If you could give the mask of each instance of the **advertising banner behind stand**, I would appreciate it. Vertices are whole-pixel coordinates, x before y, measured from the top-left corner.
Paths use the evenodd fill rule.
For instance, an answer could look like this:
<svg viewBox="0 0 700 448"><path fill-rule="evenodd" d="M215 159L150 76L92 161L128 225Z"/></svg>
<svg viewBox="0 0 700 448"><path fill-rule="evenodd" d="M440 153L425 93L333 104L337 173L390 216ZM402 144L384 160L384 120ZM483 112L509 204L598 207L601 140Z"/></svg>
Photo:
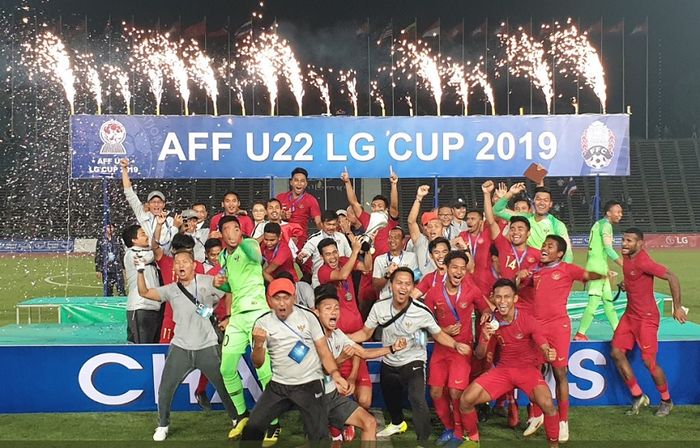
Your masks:
<svg viewBox="0 0 700 448"><path fill-rule="evenodd" d="M130 175L134 178L253 178L288 177L292 169L298 166L306 168L313 177L335 177L346 167L355 178L386 178L391 166L399 176L406 178L431 177L502 177L521 176L533 162L546 168L552 176L629 175L629 116L625 114L591 115L416 117L320 117L163 116L75 115L71 117L72 173L73 178L119 177L118 160L123 157L131 159Z"/></svg>
<svg viewBox="0 0 700 448"><path fill-rule="evenodd" d="M23 381L13 381L13 387L7 388L0 403L0 413L59 412L156 411L157 393L168 345L103 345L99 346L0 346L0 372L5 379L19 378ZM571 344L569 381L572 406L629 405L630 396L609 355L610 347L608 342L575 342ZM700 341L662 341L659 345L658 363L663 366L668 378L671 395L675 404L700 404L700 381L688 381L688 372L700 372ZM198 410L194 396L200 373L196 371L188 376L176 393L173 405L174 410ZM641 387L651 397L652 403L658 403L659 395L648 373L644 367L639 352L635 351L631 354L632 365ZM244 359L239 366L248 400L254 401L261 393L250 364ZM373 406L382 406L381 392L378 385L379 361L370 361L369 368L375 386ZM378 347L379 343L370 343L365 347ZM213 398L214 403L220 403L218 395ZM554 379L549 378L550 388ZM213 392L210 385L210 397Z"/></svg>

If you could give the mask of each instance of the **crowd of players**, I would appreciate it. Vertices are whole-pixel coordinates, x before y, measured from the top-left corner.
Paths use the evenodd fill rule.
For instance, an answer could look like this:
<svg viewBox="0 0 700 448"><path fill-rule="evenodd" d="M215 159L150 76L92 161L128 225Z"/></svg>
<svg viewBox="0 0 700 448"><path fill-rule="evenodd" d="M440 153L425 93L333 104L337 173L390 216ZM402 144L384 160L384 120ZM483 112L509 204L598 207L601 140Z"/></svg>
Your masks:
<svg viewBox="0 0 700 448"><path fill-rule="evenodd" d="M636 344L662 398L655 415L667 416L673 406L664 374L656 360L659 313L653 291L654 276L669 281L675 318L682 323L686 320L677 277L646 254L641 229L624 230L620 257L613 247L613 227L622 217L622 205L613 201L604 205L605 216L592 227L586 269L571 263L573 256L566 225L551 214L552 195L540 184L530 199L523 182L509 187L488 181L483 184L483 209L469 210L459 204L419 213L430 187L420 186L407 217L407 231L399 226L398 176L390 172L391 197L374 196L369 212L358 202L349 173L341 173L350 206L345 210L321 212L317 200L306 191L308 173L302 167L292 171L288 191L244 211L235 191L224 194L221 211L209 219L203 202L170 217L163 192L151 191L144 205L133 190L128 174L128 159L121 160L124 193L137 221L122 231L127 296L128 338L131 343L170 343L158 393L159 424L152 438L159 441L168 436L171 404L177 386L194 368L203 372L195 395L200 406L208 409L207 383L215 387L233 424L229 437L275 445L281 433L277 418L290 409L299 410L308 440L352 440L358 427L363 443L408 431L402 408L408 396L417 443L425 445L432 434L431 414L426 399L426 385L444 431L437 439L437 445L479 446L480 406L487 402L507 412L509 425L518 426L517 388L530 399L525 435L531 435L544 425L548 447L569 440L567 364L572 330L566 306L574 281L586 283L590 301L574 339L582 340L601 301L614 332L611 355L631 393L633 403L627 414L636 414L650 402L639 386L625 354ZM247 408L237 364L249 346L262 393L252 410ZM380 388L390 420L380 431L370 409L373 387L365 360L381 357ZM619 322L612 306L611 281L617 274L607 266L610 259L622 268L620 287L627 291L628 307ZM373 213L386 214L389 223L375 234L371 250L362 242ZM556 382L556 404L542 375L549 365ZM380 348L363 348L363 341L380 340ZM427 341L433 339L435 347L428 362ZM309 221L320 230L309 237Z"/></svg>

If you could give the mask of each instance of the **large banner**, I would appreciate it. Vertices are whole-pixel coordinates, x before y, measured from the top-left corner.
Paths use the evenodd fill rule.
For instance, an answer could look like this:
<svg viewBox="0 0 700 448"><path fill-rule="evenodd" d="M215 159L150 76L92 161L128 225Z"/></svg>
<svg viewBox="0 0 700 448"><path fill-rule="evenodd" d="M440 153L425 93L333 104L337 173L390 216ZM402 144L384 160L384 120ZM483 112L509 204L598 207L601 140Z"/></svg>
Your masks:
<svg viewBox="0 0 700 448"><path fill-rule="evenodd" d="M164 345L105 345L101 346L0 346L0 370L2 377L11 382L12 387L7 387L0 404L0 413L111 411L152 411L156 409L157 393L168 347ZM569 377L571 404L577 406L629 405L630 396L609 355L610 347L608 342L572 342L569 363ZM660 342L658 361L663 367L668 378L671 393L676 404L700 404L700 382L689 379L689 373L700 372L700 341ZM173 410L198 410L194 396L200 373L196 371L185 378L181 387L177 390L173 404ZM643 364L639 353L636 349L631 355L632 365L642 389L651 397L653 403L658 403L659 394ZM256 399L261 392L251 367L243 359L239 367L249 401ZM374 406L382 406L381 392L378 386L380 361L370 361L369 367L374 387ZM217 404L220 400L217 394L212 401ZM366 347L378 347L376 342ZM554 384L550 376L550 388ZM210 397L213 392L210 385Z"/></svg>
<svg viewBox="0 0 700 448"><path fill-rule="evenodd" d="M124 156L132 160L131 177L138 178L247 178L287 177L296 166L305 167L313 178L337 177L346 167L354 178L388 178L390 166L402 177L504 177L521 176L531 163L540 163L554 176L629 175L629 116L624 114L596 115L422 117L339 117L143 116L75 115L71 117L72 171L73 178L94 178L119 176L118 160Z"/></svg>

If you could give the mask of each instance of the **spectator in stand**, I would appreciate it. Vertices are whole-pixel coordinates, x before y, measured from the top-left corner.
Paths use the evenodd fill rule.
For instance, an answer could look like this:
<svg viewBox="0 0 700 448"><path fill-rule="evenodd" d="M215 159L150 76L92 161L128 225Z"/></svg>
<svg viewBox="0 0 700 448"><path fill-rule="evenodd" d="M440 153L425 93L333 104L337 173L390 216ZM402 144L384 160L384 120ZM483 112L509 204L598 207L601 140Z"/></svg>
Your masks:
<svg viewBox="0 0 700 448"><path fill-rule="evenodd" d="M279 200L282 206L282 214L281 218L291 223L299 224L303 230L303 235L300 239L296 241L297 247L303 247L308 237L308 221L313 217L316 227L320 229L322 224L321 213L317 199L312 195L306 192L306 188L308 184L308 171L300 167L296 167L291 173L290 183L290 191L278 194L276 198Z"/></svg>
<svg viewBox="0 0 700 448"><path fill-rule="evenodd" d="M126 198L138 222L150 240L154 236L156 225L156 216L160 216L165 209L166 202L165 195L161 192L157 190L151 191L147 197L146 209L134 191L128 174L129 162L128 158L122 158L120 162L123 186ZM161 233L161 238L157 242L163 249L166 253L170 253L170 243L174 235L178 232L177 227L173 223L173 218L168 217L165 222L165 228Z"/></svg>
<svg viewBox="0 0 700 448"><path fill-rule="evenodd" d="M124 262L128 289L127 302L127 340L132 343L141 344L158 342L161 325L161 305L151 301L139 295L136 279L137 275L135 260L140 259L145 266L144 271L145 282L148 287L158 287L160 283L153 253L149 245L149 237L140 225L131 225L126 227L122 234L122 238L126 247Z"/></svg>
<svg viewBox="0 0 700 448"><path fill-rule="evenodd" d="M124 268L122 263L124 256L124 249L119 239L114 233L114 225L108 224L105 229L105 231L98 240L96 245L95 260L95 268L97 279L106 285L106 296L112 296L115 288L118 295L122 296L126 295L124 280ZM104 276L105 272L107 275L106 279Z"/></svg>
<svg viewBox="0 0 700 448"><path fill-rule="evenodd" d="M218 226L221 219L225 216L234 216L239 220L241 230L245 236L251 236L253 232L254 228L253 222L244 210L241 209L240 197L235 191L229 191L224 194L222 201L222 205L223 211L213 216L210 225L210 231L209 238L217 238L222 239L222 235Z"/></svg>

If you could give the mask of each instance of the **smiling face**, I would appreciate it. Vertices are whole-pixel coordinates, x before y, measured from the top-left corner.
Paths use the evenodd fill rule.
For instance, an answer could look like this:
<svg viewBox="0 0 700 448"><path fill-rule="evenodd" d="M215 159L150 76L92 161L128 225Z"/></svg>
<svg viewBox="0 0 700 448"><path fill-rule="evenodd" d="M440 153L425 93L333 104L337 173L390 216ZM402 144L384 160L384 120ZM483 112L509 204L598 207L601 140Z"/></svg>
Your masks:
<svg viewBox="0 0 700 448"><path fill-rule="evenodd" d="M528 201L524 199L523 199L516 201L513 205L513 211L520 213L528 213L530 210L530 205Z"/></svg>
<svg viewBox="0 0 700 448"><path fill-rule="evenodd" d="M508 235L511 241L515 246L519 246L527 243L527 241L530 235L530 231L524 223L519 221L515 221L509 225L509 233Z"/></svg>
<svg viewBox="0 0 700 448"><path fill-rule="evenodd" d="M518 297L514 290L509 286L502 286L495 288L492 294L492 300L496 307L496 311L504 318L511 321L514 316L515 307Z"/></svg>
<svg viewBox="0 0 700 448"><path fill-rule="evenodd" d="M165 202L158 196L154 196L151 200L147 202L148 208L148 210L154 214L155 215L159 215L163 210L165 206Z"/></svg>
<svg viewBox="0 0 700 448"><path fill-rule="evenodd" d="M321 255L323 260L325 264L329 265L332 269L336 269L339 265L338 266L339 257L339 253L337 248L334 244L330 244L326 246L321 250Z"/></svg>
<svg viewBox="0 0 700 448"><path fill-rule="evenodd" d="M295 296L290 294L286 292L280 292L268 298L268 303L278 319L284 321L293 311L295 300Z"/></svg>
<svg viewBox="0 0 700 448"><path fill-rule="evenodd" d="M546 192L538 192L535 194L534 201L535 212L538 216L542 216L548 214L553 204L552 203L551 195Z"/></svg>
<svg viewBox="0 0 700 448"><path fill-rule="evenodd" d="M281 213L282 207L279 201L275 200L271 201L267 204L267 215L269 221L277 223L281 222Z"/></svg>
<svg viewBox="0 0 700 448"><path fill-rule="evenodd" d="M234 194L227 194L224 198L222 205L227 215L232 215L237 214L240 209L240 202L238 197Z"/></svg>
<svg viewBox="0 0 700 448"><path fill-rule="evenodd" d="M410 273L406 272L396 272L391 283L391 289L393 296L393 303L396 308L403 308L410 298L410 295L414 287L413 279Z"/></svg>
<svg viewBox="0 0 700 448"><path fill-rule="evenodd" d="M438 217L443 227L447 228L451 225L453 217L452 207L440 207L438 210Z"/></svg>
<svg viewBox="0 0 700 448"><path fill-rule="evenodd" d="M222 248L221 246L214 246L209 249L206 254L207 260L211 265L217 265L218 263L218 258Z"/></svg>
<svg viewBox="0 0 700 448"><path fill-rule="evenodd" d="M290 188L293 194L293 195L297 196L301 195L304 191L308 184L308 181L306 177L303 173L297 173L290 179Z"/></svg>
<svg viewBox="0 0 700 448"><path fill-rule="evenodd" d="M453 288L458 288L467 273L467 263L461 258L452 258L447 266L447 275L448 281Z"/></svg>
<svg viewBox="0 0 700 448"><path fill-rule="evenodd" d="M389 232L388 239L388 244L390 251L394 252L395 251L400 251L403 245L403 240L402 231L398 229L393 229Z"/></svg>
<svg viewBox="0 0 700 448"><path fill-rule="evenodd" d="M386 211L387 207L386 202L382 199L376 199L371 202L371 208L372 212L379 212Z"/></svg>
<svg viewBox="0 0 700 448"><path fill-rule="evenodd" d="M195 265L192 254L188 252L181 252L175 254L174 259L174 264L173 264L175 273L179 281L189 281L193 279L195 274Z"/></svg>
<svg viewBox="0 0 700 448"><path fill-rule="evenodd" d="M560 251L557 243L555 240L547 238L544 242L541 249L541 256L540 260L543 264L547 264L555 262L561 260L565 252Z"/></svg>
<svg viewBox="0 0 700 448"><path fill-rule="evenodd" d="M332 298L328 298L321 301L316 308L315 311L324 329L331 331L335 330L337 327L337 323L340 313L339 300Z"/></svg>
<svg viewBox="0 0 700 448"><path fill-rule="evenodd" d="M639 239L637 235L633 233L623 233L622 247L621 251L623 255L633 256L639 252L642 248L643 244L643 240Z"/></svg>
<svg viewBox="0 0 700 448"><path fill-rule="evenodd" d="M265 220L266 212L266 207L261 204L254 204L252 210L252 215L255 222L258 223L262 222Z"/></svg>
<svg viewBox="0 0 700 448"><path fill-rule="evenodd" d="M331 235L335 233L337 229L338 225L338 220L336 219L331 219L333 220L324 221L321 226L324 233L328 235Z"/></svg>
<svg viewBox="0 0 700 448"><path fill-rule="evenodd" d="M445 270L444 260L448 253L449 253L450 247L445 244L441 243L436 245L436 246L430 254L432 259L440 271Z"/></svg>
<svg viewBox="0 0 700 448"><path fill-rule="evenodd" d="M611 224L618 224L621 220L623 216L623 211L621 206L619 205L614 205L607 211L606 215Z"/></svg>

